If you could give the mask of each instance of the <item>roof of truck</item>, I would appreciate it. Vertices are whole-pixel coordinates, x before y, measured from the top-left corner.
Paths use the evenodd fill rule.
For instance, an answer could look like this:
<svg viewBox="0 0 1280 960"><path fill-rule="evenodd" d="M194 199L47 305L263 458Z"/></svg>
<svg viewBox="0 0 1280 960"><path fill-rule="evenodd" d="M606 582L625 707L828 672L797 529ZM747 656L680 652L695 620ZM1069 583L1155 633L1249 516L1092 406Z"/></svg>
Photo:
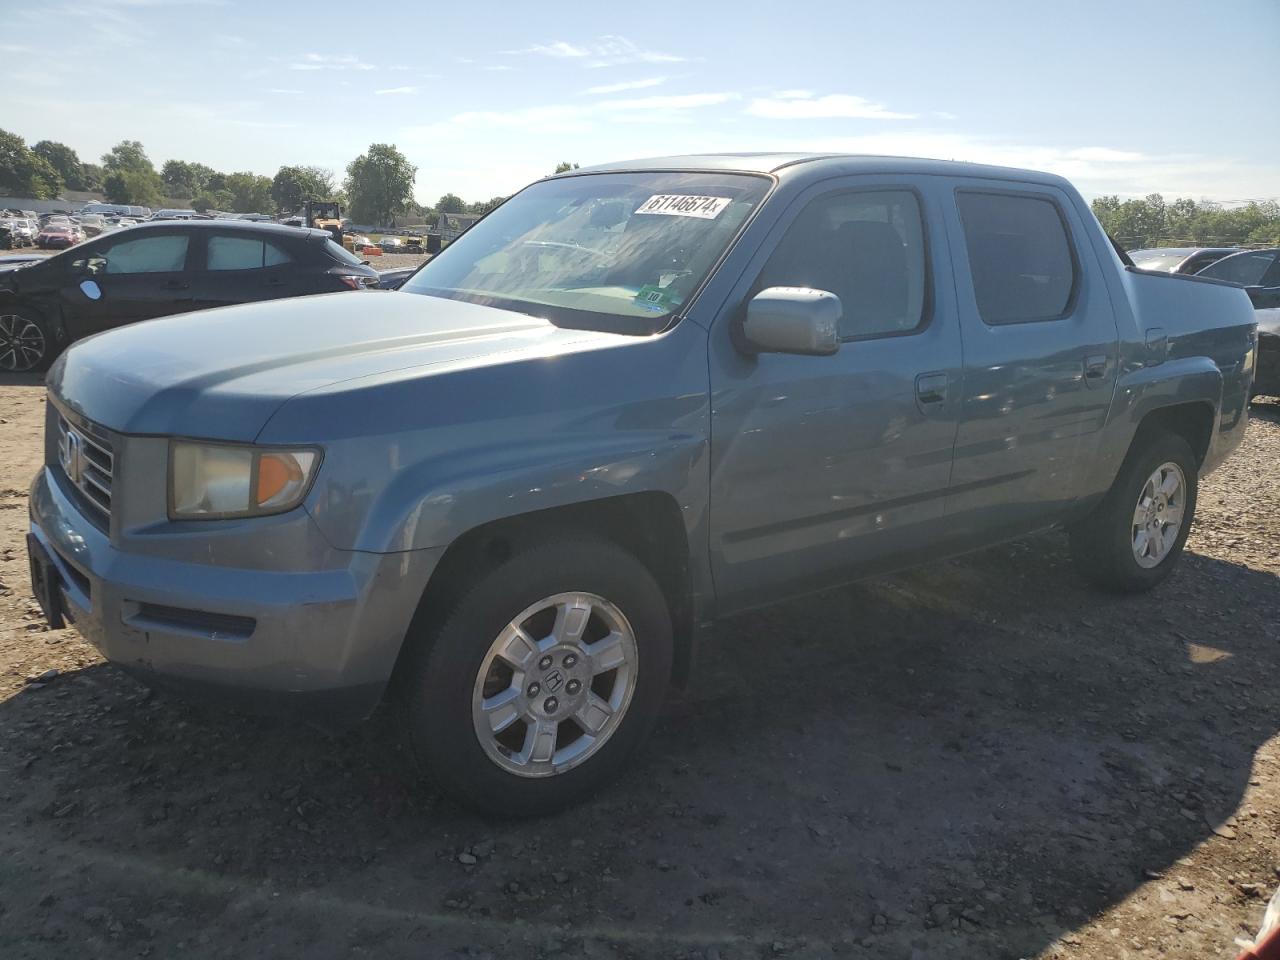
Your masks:
<svg viewBox="0 0 1280 960"><path fill-rule="evenodd" d="M959 161L922 158L853 154L780 152L741 152L668 156L607 163L584 168L559 175L568 176L610 171L676 170L775 173L794 167L825 175L869 173L892 173L938 175L992 179L1009 179L1066 185L1065 179L1051 173Z"/></svg>

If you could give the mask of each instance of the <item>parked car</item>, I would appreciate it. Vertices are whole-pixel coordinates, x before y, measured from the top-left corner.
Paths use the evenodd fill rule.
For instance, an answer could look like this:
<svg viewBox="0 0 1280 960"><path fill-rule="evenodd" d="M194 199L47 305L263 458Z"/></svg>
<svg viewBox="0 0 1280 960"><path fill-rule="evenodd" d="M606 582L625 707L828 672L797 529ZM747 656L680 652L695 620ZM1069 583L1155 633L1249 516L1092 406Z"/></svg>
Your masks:
<svg viewBox="0 0 1280 960"><path fill-rule="evenodd" d="M78 219L79 224L87 237L92 237L102 233L107 226L106 218L102 215L98 214L83 214Z"/></svg>
<svg viewBox="0 0 1280 960"><path fill-rule="evenodd" d="M1149 248L1129 251L1129 255L1137 267L1141 269L1179 274L1195 274L1210 264L1239 251L1234 247L1169 247L1167 248Z"/></svg>
<svg viewBox="0 0 1280 960"><path fill-rule="evenodd" d="M384 252L389 253L403 252L405 246L403 242L399 237L389 236L384 236L378 244Z"/></svg>
<svg viewBox="0 0 1280 960"><path fill-rule="evenodd" d="M1255 314L1258 326L1257 366L1252 395L1280 398L1280 307L1258 309Z"/></svg>
<svg viewBox="0 0 1280 960"><path fill-rule="evenodd" d="M184 209L164 208L156 211L151 218L153 220L189 220L197 218L199 216L195 210L191 209Z"/></svg>
<svg viewBox="0 0 1280 960"><path fill-rule="evenodd" d="M41 229L36 239L36 245L41 249L65 249L81 242L85 239L85 234L79 226L68 221L50 221Z"/></svg>
<svg viewBox="0 0 1280 960"><path fill-rule="evenodd" d="M12 254L0 256L0 271L5 271L27 266L32 263L42 262L47 259L45 256L34 254ZM0 221L0 229L3 229L3 221Z"/></svg>
<svg viewBox="0 0 1280 960"><path fill-rule="evenodd" d="M1223 259L1199 272L1199 276L1221 280L1243 286L1256 308L1280 307L1280 248L1244 251Z"/></svg>
<svg viewBox="0 0 1280 960"><path fill-rule="evenodd" d="M1238 446L1246 428L1255 317L1245 294L1224 283L1125 268L1079 193L1057 176L961 163L870 157L739 155L655 159L570 172L530 185L463 234L398 290L367 298L324 297L239 307L126 328L73 346L48 374L47 461L31 487L29 544L34 593L54 627L67 615L106 658L152 681L308 711L332 724L369 714L390 687L403 699L403 730L440 785L468 804L507 816L549 812L581 798L622 769L655 721L669 682L684 683L706 623L749 608L1053 527L1066 527L1079 571L1108 590L1147 591L1175 568L1195 512L1197 484Z"/></svg>
<svg viewBox="0 0 1280 960"><path fill-rule="evenodd" d="M379 271L379 288L386 290L399 289L417 269L416 267L402 268Z"/></svg>
<svg viewBox="0 0 1280 960"><path fill-rule="evenodd" d="M43 369L65 345L86 335L141 320L211 307L319 293L377 288L378 273L332 242L327 232L236 221L155 221L106 234L75 249L13 274L0 274L0 316L8 316L11 328L23 331L6 342L0 330L0 373Z"/></svg>
<svg viewBox="0 0 1280 960"><path fill-rule="evenodd" d="M36 222L25 218L8 218L0 222L9 229L12 246L17 247L24 247L34 245L39 232Z"/></svg>

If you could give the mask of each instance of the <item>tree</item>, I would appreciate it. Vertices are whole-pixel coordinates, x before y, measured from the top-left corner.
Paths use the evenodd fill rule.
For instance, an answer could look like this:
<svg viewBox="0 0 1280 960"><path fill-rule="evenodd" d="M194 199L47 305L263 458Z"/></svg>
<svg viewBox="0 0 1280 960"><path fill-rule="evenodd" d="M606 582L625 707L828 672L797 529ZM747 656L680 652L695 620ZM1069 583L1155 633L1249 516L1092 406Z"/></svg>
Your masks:
<svg viewBox="0 0 1280 960"><path fill-rule="evenodd" d="M225 176L225 191L231 195L230 209L235 212L243 213L260 212L271 209L272 200L271 196L272 182L269 178L249 172L237 172Z"/></svg>
<svg viewBox="0 0 1280 960"><path fill-rule="evenodd" d="M82 162L81 167L82 189L86 191L102 191L103 183L105 176L105 171L102 166L88 162Z"/></svg>
<svg viewBox="0 0 1280 960"><path fill-rule="evenodd" d="M154 167L140 141L132 140L124 140L119 143L106 154L102 158L103 165L109 173L113 173L126 170L155 173Z"/></svg>
<svg viewBox="0 0 1280 960"><path fill-rule="evenodd" d="M502 196L498 196L485 201L480 201L469 205L469 212L484 215L488 213L506 201L507 197Z"/></svg>
<svg viewBox="0 0 1280 960"><path fill-rule="evenodd" d="M552 175L579 169L579 164L563 161L558 163Z"/></svg>
<svg viewBox="0 0 1280 960"><path fill-rule="evenodd" d="M170 159L164 163L160 175L169 196L177 198L191 198L203 192L208 181L216 172L211 168L203 164Z"/></svg>
<svg viewBox="0 0 1280 960"><path fill-rule="evenodd" d="M1280 204L1273 202L1253 202L1229 208L1210 202L1198 202L1185 197L1167 204L1161 195L1153 194L1144 198L1121 201L1118 196L1102 196L1093 201L1094 213L1107 231L1126 249L1162 246L1227 246L1248 243L1266 244L1280 241Z"/></svg>
<svg viewBox="0 0 1280 960"><path fill-rule="evenodd" d="M334 190L333 173L325 168L310 166L281 166L272 181L271 196L278 210L293 212L300 208L305 200L310 199L319 200L331 198Z"/></svg>
<svg viewBox="0 0 1280 960"><path fill-rule="evenodd" d="M204 213L210 210L223 211L230 211L234 204L234 199L228 190L217 190L204 193L192 199L191 207L198 212Z"/></svg>
<svg viewBox="0 0 1280 960"><path fill-rule="evenodd" d="M55 198L63 185L62 179L54 168L43 158L32 152L21 137L0 129L0 193L37 199Z"/></svg>
<svg viewBox="0 0 1280 960"><path fill-rule="evenodd" d="M162 183L153 169L148 171L124 169L108 173L105 179L103 192L108 200L114 203L139 205L153 207L163 204Z"/></svg>
<svg viewBox="0 0 1280 960"><path fill-rule="evenodd" d="M41 140L30 148L34 154L47 162L57 173L68 188L75 190L85 190L90 189L85 182L83 165L75 151L65 144L48 140Z"/></svg>
<svg viewBox="0 0 1280 960"><path fill-rule="evenodd" d="M412 199L412 192L417 170L393 144L372 144L366 153L358 157L348 165L345 187L349 196L352 219L362 223L385 224L395 214L403 210Z"/></svg>
<svg viewBox="0 0 1280 960"><path fill-rule="evenodd" d="M444 214L463 213L468 211L468 204L455 194L451 193L447 193L440 198L435 208L437 214Z"/></svg>

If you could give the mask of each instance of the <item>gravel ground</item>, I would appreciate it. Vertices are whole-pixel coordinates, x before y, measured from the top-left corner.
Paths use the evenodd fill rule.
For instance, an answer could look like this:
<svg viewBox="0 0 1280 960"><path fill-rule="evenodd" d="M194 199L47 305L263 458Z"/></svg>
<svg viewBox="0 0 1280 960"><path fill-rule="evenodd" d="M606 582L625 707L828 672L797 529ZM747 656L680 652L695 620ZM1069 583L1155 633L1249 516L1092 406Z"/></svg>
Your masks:
<svg viewBox="0 0 1280 960"><path fill-rule="evenodd" d="M72 630L47 631L29 594L24 547L26 485L38 466L44 401L40 385L11 379L0 388L0 957L170 957L775 958L1233 958L1233 938L1255 932L1280 868L1280 625L1280 406L1257 407L1243 449L1202 487L1199 517L1179 573L1148 597L1117 598L1089 591L1071 573L1061 536L1043 537L731 620L705 654L692 690L671 700L656 735L622 781L585 807L523 825L484 822L454 807L413 775L386 716L340 738L154 695L107 665Z"/></svg>

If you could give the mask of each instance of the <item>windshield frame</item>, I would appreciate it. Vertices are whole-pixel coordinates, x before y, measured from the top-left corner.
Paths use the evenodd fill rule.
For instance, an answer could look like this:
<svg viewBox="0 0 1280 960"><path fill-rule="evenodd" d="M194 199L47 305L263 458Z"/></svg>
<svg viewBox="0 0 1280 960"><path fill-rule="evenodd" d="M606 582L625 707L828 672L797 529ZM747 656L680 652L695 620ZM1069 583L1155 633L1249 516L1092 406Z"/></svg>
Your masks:
<svg viewBox="0 0 1280 960"><path fill-rule="evenodd" d="M771 172L748 170L672 166L666 167L611 168L606 170L576 170L541 179L525 186L469 226L458 238L472 232L491 216L528 191L551 181L583 178L649 175L660 176L686 174L755 179L763 181L765 186L754 206L730 236L681 304L673 311L652 317L632 316L557 306L495 295L475 296L459 295L455 290L448 296L443 295L446 288L432 287L408 289L410 285L431 262L447 253L449 247L418 267L400 289L407 293L485 305L538 318L563 328L582 329L636 336L650 336L669 331L693 310L700 296L735 249L777 189L779 178Z"/></svg>

